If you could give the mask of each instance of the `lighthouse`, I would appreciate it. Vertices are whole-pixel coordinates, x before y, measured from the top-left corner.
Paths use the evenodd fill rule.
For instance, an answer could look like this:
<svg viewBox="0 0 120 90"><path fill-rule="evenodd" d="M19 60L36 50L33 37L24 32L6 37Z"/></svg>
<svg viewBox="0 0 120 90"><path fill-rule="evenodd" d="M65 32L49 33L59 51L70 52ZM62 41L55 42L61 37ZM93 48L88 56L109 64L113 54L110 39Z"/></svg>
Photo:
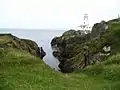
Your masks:
<svg viewBox="0 0 120 90"><path fill-rule="evenodd" d="M90 33L91 32L91 28L89 24L88 14L84 14L84 19L83 24L82 24L75 29L78 30L79 30L85 33L86 34Z"/></svg>

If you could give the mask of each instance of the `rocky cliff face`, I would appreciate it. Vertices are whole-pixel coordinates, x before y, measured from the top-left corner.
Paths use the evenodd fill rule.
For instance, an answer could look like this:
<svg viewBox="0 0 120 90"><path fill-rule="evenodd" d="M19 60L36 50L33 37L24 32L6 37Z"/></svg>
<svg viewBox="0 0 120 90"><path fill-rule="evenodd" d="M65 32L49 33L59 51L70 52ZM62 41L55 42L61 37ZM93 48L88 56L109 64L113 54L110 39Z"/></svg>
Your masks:
<svg viewBox="0 0 120 90"><path fill-rule="evenodd" d="M6 48L9 47L18 48L16 49L24 50L35 56L40 57L42 59L46 54L42 48L43 47L39 47L34 41L25 39L21 39L12 35L13 34L0 34L0 47Z"/></svg>
<svg viewBox="0 0 120 90"><path fill-rule="evenodd" d="M79 31L72 30L65 32L62 36L53 38L52 42L51 40L51 45L53 48L53 55L57 58L58 58L60 62L59 67L60 67L62 72L72 72L79 69L82 69L88 66L89 65L97 63L102 61L114 52L114 51L110 50L114 47L114 42L111 42L112 39L114 39L112 32L113 28L113 23L115 23L115 21L107 21L109 22L102 21L102 22L95 24L92 29L91 33L87 34L83 34ZM116 23L119 23L120 26L120 24L117 20Z"/></svg>

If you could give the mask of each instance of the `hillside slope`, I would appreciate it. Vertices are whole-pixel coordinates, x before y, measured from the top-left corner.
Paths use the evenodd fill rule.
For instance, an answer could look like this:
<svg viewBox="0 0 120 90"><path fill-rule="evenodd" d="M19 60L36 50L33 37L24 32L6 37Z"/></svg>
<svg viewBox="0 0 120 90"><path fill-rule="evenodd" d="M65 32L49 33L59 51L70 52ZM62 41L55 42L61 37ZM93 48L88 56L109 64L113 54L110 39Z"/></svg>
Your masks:
<svg viewBox="0 0 120 90"><path fill-rule="evenodd" d="M58 72L56 72L46 65L44 63L41 59L34 56L25 51L18 50L18 49L11 48L1 49L0 47L0 90L57 90L55 89L60 90L119 90L120 88L120 65L119 66L120 60L120 55L119 53L109 58L106 62L102 62L101 64L97 64L93 66L90 66L82 71L78 71L70 74L65 74Z"/></svg>

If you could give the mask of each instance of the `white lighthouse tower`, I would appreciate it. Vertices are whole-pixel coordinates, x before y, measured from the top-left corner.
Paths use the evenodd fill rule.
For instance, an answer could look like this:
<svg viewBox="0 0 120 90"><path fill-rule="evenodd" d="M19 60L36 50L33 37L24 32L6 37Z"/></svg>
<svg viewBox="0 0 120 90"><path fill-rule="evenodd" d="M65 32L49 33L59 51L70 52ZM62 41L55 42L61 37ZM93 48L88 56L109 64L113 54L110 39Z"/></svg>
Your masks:
<svg viewBox="0 0 120 90"><path fill-rule="evenodd" d="M76 30L79 30L85 33L86 34L91 32L91 28L89 24L88 15L89 14L84 14L84 20L83 24L77 27Z"/></svg>

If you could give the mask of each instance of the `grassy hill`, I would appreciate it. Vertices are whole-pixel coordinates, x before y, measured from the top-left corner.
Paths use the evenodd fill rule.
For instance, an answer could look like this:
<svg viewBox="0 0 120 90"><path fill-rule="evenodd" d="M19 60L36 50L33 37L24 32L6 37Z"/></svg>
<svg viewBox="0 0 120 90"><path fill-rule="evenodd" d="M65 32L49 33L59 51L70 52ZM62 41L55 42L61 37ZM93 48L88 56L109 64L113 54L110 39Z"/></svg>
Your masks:
<svg viewBox="0 0 120 90"><path fill-rule="evenodd" d="M44 63L41 59L32 54L30 54L27 50L16 48L15 47L6 45L6 42L10 41L8 37L4 38L0 38L0 90L120 90L120 44L120 23L112 23L112 25L110 21L110 25L112 32L110 32L108 36L111 36L107 39L110 44L112 48L112 54L108 57L102 62L97 63L94 65L90 65L81 71L77 70L75 72L69 73L64 74L60 72L56 72L46 65Z"/></svg>
<svg viewBox="0 0 120 90"><path fill-rule="evenodd" d="M24 51L20 51L12 48L9 48L0 50L0 90L57 90L55 89L60 90L119 90L120 88L120 64L119 66L120 60L120 55L119 53L110 57L104 62L97 64L93 66L90 66L81 72L74 72L70 74L63 74L59 72L55 72L55 71L51 69L46 65L44 63L41 59L35 57L28 53Z"/></svg>

